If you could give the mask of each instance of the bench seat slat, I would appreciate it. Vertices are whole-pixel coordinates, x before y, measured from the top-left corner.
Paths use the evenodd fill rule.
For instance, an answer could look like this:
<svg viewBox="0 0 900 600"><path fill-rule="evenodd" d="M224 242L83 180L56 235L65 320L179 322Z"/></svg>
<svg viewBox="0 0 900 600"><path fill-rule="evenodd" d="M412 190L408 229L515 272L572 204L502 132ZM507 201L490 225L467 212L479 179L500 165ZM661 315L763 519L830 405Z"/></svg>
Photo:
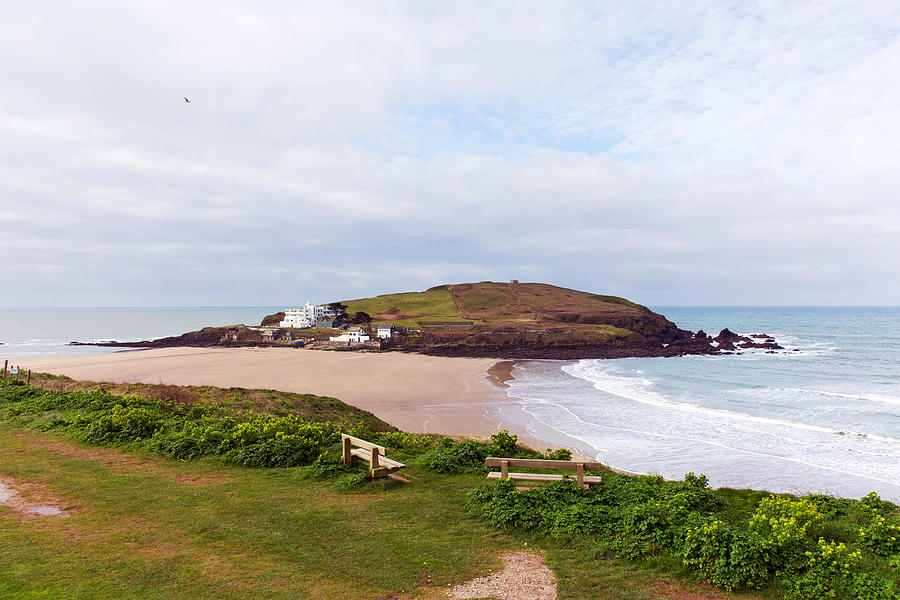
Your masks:
<svg viewBox="0 0 900 600"><path fill-rule="evenodd" d="M379 467L386 467L396 469L405 467L404 464L386 457L379 453ZM354 448L350 451L352 455L371 462L371 451L363 448Z"/></svg>
<svg viewBox="0 0 900 600"><path fill-rule="evenodd" d="M381 455L383 455L386 453L386 449L382 446L345 434L341 434L342 439L349 439L353 446L360 447L370 451L374 448L378 448Z"/></svg>
<svg viewBox="0 0 900 600"><path fill-rule="evenodd" d="M568 469L575 470L577 464L583 464L585 470L592 470L597 471L607 469L602 463L591 461L574 461L535 459L507 458L489 457L485 459L485 465L492 467L500 467L503 461L507 461L509 467L516 468L560 469Z"/></svg>
<svg viewBox="0 0 900 600"><path fill-rule="evenodd" d="M527 481L544 482L561 481L564 476L560 474L524 473L509 473L509 478L516 480ZM598 484L602 483L602 477L598 476L584 476L583 481L586 484ZM487 479L502 479L501 472L488 472ZM574 474L568 478L575 480Z"/></svg>

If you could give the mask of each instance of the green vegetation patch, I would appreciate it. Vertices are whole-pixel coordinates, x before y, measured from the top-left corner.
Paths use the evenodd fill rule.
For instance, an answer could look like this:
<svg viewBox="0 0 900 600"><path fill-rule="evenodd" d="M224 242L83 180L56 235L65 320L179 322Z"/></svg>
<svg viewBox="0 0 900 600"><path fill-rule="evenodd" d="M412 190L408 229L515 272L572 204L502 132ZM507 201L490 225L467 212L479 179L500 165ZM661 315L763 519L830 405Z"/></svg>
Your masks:
<svg viewBox="0 0 900 600"><path fill-rule="evenodd" d="M127 445L153 450L177 458L217 457L229 462L247 466L288 467L310 464L327 448L339 442L341 430L353 433L372 432L364 422L349 426L327 421L312 421L296 414L270 415L238 411L206 403L167 398L160 399L136 395L116 396L101 388L89 392L51 390L28 386L14 381L2 381L0 385L0 408L3 418L44 430L64 430L84 441L100 445Z"/></svg>
<svg viewBox="0 0 900 600"><path fill-rule="evenodd" d="M410 315L424 315L429 318L445 320L462 320L450 292L446 288L428 290L423 292L412 292L382 295L371 298L343 301L342 303L348 306L347 311L349 315L358 312L364 312L372 316L374 321L378 322L377 314L394 310L398 310ZM411 321L419 320L415 316Z"/></svg>
<svg viewBox="0 0 900 600"><path fill-rule="evenodd" d="M645 600L692 594L697 586L651 566L630 565L608 559L591 543L522 531L499 532L467 508L466 493L484 481L486 455L568 458L565 452L542 454L518 446L516 436L500 431L487 443L461 442L401 432L358 429L353 432L388 448L388 455L407 464L401 479L368 480L364 460L349 468L339 463L340 443L331 424L179 400L115 395L106 390L52 390L5 382L0 385L0 474L27 489L37 489L65 512L63 517L28 517L0 504L0 597L126 599L346 598L350 600L436 598L450 586L483 575L500 566L496 556L511 549L543 553L558 577L560 599ZM244 468L255 464L282 468Z"/></svg>
<svg viewBox="0 0 900 600"><path fill-rule="evenodd" d="M707 488L706 478L689 473L682 482L668 482L657 476L637 477L606 473L602 484L586 490L567 480L523 493L508 479L473 491L469 496L472 507L493 525L516 530L538 532L559 538L572 537L594 543L599 551L634 560L655 560L682 565L708 581L727 590L766 589L790 599L896 600L900 595L900 507L880 499L874 492L861 500L838 500L824 496L795 497L761 494L757 492L721 494Z"/></svg>
<svg viewBox="0 0 900 600"><path fill-rule="evenodd" d="M371 413L345 403L335 398L267 389L223 388L208 386L184 386L161 384L94 382L73 380L68 377L41 373L32 373L32 386L54 391L68 391L91 392L101 389L112 395L125 396L140 396L148 398L185 404L201 404L226 412L249 412L279 416L293 415L314 421L331 421L344 425L362 424L372 431L386 431L395 429Z"/></svg>

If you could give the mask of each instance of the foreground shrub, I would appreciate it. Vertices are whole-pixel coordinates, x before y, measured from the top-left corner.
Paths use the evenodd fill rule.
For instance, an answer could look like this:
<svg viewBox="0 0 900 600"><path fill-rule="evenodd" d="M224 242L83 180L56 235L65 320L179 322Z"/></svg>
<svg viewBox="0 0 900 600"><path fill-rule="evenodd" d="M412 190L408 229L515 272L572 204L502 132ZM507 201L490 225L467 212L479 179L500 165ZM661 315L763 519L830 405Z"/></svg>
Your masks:
<svg viewBox="0 0 900 600"><path fill-rule="evenodd" d="M895 579L900 560L895 551L896 507L874 496L861 500L825 502L822 497L798 498L768 495L756 502L757 494L731 495L732 501L708 489L706 477L688 474L682 482L667 482L658 477L633 477L606 473L603 484L584 490L571 481L556 482L527 491L519 491L510 479L475 489L468 495L472 509L494 526L525 530L557 536L583 536L591 539L598 548L627 558L667 556L684 564L712 583L728 590L763 588L773 585L792 600L827 598L854 600L899 600ZM834 530L860 532L851 543L823 538L828 518L844 520L831 522ZM829 517L818 509L822 505L830 506ZM850 516L863 522L853 527ZM757 505L744 506L744 498Z"/></svg>
<svg viewBox="0 0 900 600"><path fill-rule="evenodd" d="M88 442L107 445L136 444L179 458L188 459L206 456L218 457L230 462L251 467L290 467L310 464L326 449L340 441L338 425L330 422L312 422L295 415L275 416L252 414L224 414L220 409L200 403L191 404L188 397L166 390L165 399L110 395L101 389L88 393L46 390L3 382L0 386L0 404L9 416L41 415L49 413L52 417L37 421L41 429L65 428Z"/></svg>
<svg viewBox="0 0 900 600"><path fill-rule="evenodd" d="M472 440L468 440L456 443L451 438L442 438L437 446L430 450L422 457L421 464L431 470L446 474L471 473L486 473L488 470L483 463L487 457L504 457L541 458L545 456L526 448L518 446L518 438L516 434L510 434L506 429L491 435L490 443L482 443ZM555 452L554 458L568 460L572 454L565 448Z"/></svg>
<svg viewBox="0 0 900 600"><path fill-rule="evenodd" d="M87 441L100 444L111 444L124 443L152 437L161 425L163 420L162 415L157 411L139 407L127 408L116 404L108 413L104 414L88 427L83 437Z"/></svg>

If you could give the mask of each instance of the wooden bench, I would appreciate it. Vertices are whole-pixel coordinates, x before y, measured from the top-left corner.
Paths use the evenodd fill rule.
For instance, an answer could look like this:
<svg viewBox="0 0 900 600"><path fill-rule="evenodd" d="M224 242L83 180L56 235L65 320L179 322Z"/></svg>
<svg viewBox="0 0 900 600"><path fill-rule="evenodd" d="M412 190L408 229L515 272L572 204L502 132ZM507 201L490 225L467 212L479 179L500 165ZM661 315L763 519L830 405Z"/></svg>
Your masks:
<svg viewBox="0 0 900 600"><path fill-rule="evenodd" d="M370 473L372 477L384 477L406 466L401 463L390 459L385 456L387 450L383 447L346 434L342 434L342 462L346 465L350 466L354 457L366 460L370 463Z"/></svg>
<svg viewBox="0 0 900 600"><path fill-rule="evenodd" d="M561 474L523 473L509 472L509 467L518 468L551 469L562 470L575 470L575 481L582 487L586 489L592 484L600 484L603 479L599 476L585 476L584 471L598 471L607 468L601 463L595 462L555 460L505 458L488 457L485 461L485 465L489 467L500 467L500 472L492 471L486 476L490 479L502 479L509 478L517 481L536 482L544 482L561 481L566 475Z"/></svg>

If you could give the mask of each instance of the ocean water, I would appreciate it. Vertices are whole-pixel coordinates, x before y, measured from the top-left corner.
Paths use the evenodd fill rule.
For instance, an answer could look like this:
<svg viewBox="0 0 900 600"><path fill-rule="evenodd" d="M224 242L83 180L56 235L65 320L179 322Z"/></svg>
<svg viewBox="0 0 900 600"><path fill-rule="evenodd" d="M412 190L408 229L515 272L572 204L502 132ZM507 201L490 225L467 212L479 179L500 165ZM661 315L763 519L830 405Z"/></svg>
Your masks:
<svg viewBox="0 0 900 600"><path fill-rule="evenodd" d="M737 308L653 307L683 328L717 333L723 326L742 334L762 332L770 334L787 350L773 355L757 350L738 355L567 361L535 361L518 364L507 395L516 403L506 416L539 435L555 432L562 442L617 468L679 479L687 472L705 473L714 487L750 488L801 494L819 492L857 498L873 490L892 501L900 501L900 308Z"/></svg>
<svg viewBox="0 0 900 600"><path fill-rule="evenodd" d="M284 307L165 307L139 308L130 307L80 308L68 307L64 308L0 308L0 359L63 355L94 354L117 351L121 349L86 346L67 346L70 341L141 341L176 335L208 326L224 326L236 324L258 325L265 315L280 311Z"/></svg>

